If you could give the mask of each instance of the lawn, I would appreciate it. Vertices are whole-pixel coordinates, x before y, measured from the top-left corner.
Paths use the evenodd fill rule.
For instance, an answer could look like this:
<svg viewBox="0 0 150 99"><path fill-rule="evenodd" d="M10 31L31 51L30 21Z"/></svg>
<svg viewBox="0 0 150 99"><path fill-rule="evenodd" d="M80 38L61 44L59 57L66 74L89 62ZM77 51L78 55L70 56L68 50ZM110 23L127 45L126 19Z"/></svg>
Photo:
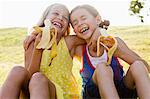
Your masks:
<svg viewBox="0 0 150 99"><path fill-rule="evenodd" d="M22 44L27 34L27 29L25 28L6 28L4 29L0 29L0 85L2 85L2 84L6 78L7 75L11 68L17 64L22 65L23 67L24 61L24 52ZM124 40L130 48L136 52L137 53L150 64L150 26L121 26L117 27L109 27L109 28L108 32L113 35L118 36ZM76 59L74 62L74 74L78 76L77 77L79 77L78 69L80 68L78 64L79 64ZM124 68L127 69L128 65ZM80 81L80 79L78 78L79 83ZM124 62L123 64L125 64Z"/></svg>
<svg viewBox="0 0 150 99"><path fill-rule="evenodd" d="M24 55L23 54L23 48L22 44L24 39L25 39L27 29L23 28L6 28L4 29L0 29L0 85L2 84L11 68L16 64L23 64Z"/></svg>

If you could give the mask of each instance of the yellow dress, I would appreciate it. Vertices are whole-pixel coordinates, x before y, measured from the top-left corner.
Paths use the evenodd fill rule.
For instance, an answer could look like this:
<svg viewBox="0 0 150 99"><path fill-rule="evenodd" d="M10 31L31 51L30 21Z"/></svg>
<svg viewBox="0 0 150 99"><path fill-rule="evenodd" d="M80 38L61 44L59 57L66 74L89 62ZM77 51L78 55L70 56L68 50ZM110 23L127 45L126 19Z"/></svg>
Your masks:
<svg viewBox="0 0 150 99"><path fill-rule="evenodd" d="M52 48L52 50L44 50L42 56L41 64L40 68L41 72L47 76L49 80L50 80L54 83L56 87L57 99L79 99L80 95L79 97L80 93L79 88L74 76L73 77L72 71L73 61L71 57L68 49L64 38L62 38L56 47L57 48ZM56 56L53 58L51 63L49 67L49 62L48 62L51 57L50 54L50 52L52 52L54 51L56 52Z"/></svg>

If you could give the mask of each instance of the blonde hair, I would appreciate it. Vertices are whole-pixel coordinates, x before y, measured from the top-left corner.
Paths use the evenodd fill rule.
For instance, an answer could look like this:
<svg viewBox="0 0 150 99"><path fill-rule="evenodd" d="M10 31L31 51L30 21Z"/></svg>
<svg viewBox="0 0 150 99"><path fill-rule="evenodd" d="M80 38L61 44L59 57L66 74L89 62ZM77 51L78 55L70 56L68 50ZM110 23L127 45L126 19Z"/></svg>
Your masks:
<svg viewBox="0 0 150 99"><path fill-rule="evenodd" d="M49 12L51 11L52 8L53 8L54 6L63 6L69 12L69 10L67 9L67 7L64 5L63 4L56 3L49 6L46 9L43 13L39 21L38 21L38 23L36 24L37 26L41 26L42 27L44 26L44 21L46 18ZM69 26L69 22L68 23L67 33L65 33L65 35L69 35L70 34L70 26ZM69 21L69 20L68 20Z"/></svg>
<svg viewBox="0 0 150 99"><path fill-rule="evenodd" d="M95 17L99 16L101 19L101 17L98 12L95 8L89 5L80 5L78 6L73 9L72 10L70 14L70 15L76 10L81 8L86 10L90 13ZM102 19L100 23L99 22L99 27L104 28L102 27L107 26L107 28L110 24L111 23L107 20L102 21Z"/></svg>

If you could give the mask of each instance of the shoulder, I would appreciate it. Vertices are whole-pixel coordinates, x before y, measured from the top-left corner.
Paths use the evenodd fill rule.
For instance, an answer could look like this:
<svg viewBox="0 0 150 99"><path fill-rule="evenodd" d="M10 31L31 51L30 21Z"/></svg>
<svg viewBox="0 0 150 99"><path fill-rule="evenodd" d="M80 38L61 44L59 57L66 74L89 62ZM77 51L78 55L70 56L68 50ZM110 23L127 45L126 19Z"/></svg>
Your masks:
<svg viewBox="0 0 150 99"><path fill-rule="evenodd" d="M119 37L113 37L119 42L125 42Z"/></svg>
<svg viewBox="0 0 150 99"><path fill-rule="evenodd" d="M79 57L83 56L82 55L83 49L85 45L80 45L76 47L75 51L75 55Z"/></svg>
<svg viewBox="0 0 150 99"><path fill-rule="evenodd" d="M129 64L131 64L137 60L140 60L141 58L141 57L128 47L123 40L118 37L116 38L118 43L117 48L117 50L115 52L115 56L119 57L120 58Z"/></svg>
<svg viewBox="0 0 150 99"><path fill-rule="evenodd" d="M75 35L69 35L64 37L66 41L67 42L74 43L79 42L83 42L84 40L80 38Z"/></svg>
<svg viewBox="0 0 150 99"><path fill-rule="evenodd" d="M117 41L117 52L116 50L117 54L118 54L122 53L123 54L122 52L127 51L130 49L128 47L122 39L118 37L115 37L115 38Z"/></svg>
<svg viewBox="0 0 150 99"><path fill-rule="evenodd" d="M68 35L70 36L66 36L65 39L66 43L68 47L69 50L70 48L70 50L75 48L76 47L80 45L86 44L85 40L84 40L80 38L75 35Z"/></svg>
<svg viewBox="0 0 150 99"><path fill-rule="evenodd" d="M72 41L73 42L76 38L77 40L77 36L75 35L67 35L69 36L65 36L64 38L66 42L68 42Z"/></svg>
<svg viewBox="0 0 150 99"><path fill-rule="evenodd" d="M75 42L76 36L74 35L69 35L65 37L64 37L66 44L69 50L71 50L73 47Z"/></svg>
<svg viewBox="0 0 150 99"><path fill-rule="evenodd" d="M124 40L119 37L115 37L115 39L116 39L118 44L121 45L123 45L127 47L127 46Z"/></svg>
<svg viewBox="0 0 150 99"><path fill-rule="evenodd" d="M117 43L117 48L120 50L129 50L128 46L127 45L124 41L125 40L120 39L122 38L116 37L114 38L116 39L118 44Z"/></svg>

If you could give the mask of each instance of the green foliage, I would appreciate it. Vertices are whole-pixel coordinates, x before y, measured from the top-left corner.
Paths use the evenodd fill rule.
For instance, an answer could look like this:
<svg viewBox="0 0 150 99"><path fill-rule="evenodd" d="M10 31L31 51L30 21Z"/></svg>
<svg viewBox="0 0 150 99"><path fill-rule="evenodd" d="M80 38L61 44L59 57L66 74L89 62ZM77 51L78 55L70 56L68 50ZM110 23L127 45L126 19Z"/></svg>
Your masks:
<svg viewBox="0 0 150 99"><path fill-rule="evenodd" d="M137 14L141 12L140 11L144 6L144 2L140 2L139 0L132 0L131 3L130 8L133 12L133 13Z"/></svg>
<svg viewBox="0 0 150 99"><path fill-rule="evenodd" d="M150 11L149 2L150 4L149 0L131 0L129 7L130 15L133 16L133 15L138 17L140 20L140 21L144 23L144 19L147 19L144 17L148 17L150 15Z"/></svg>
<svg viewBox="0 0 150 99"><path fill-rule="evenodd" d="M144 9L144 2L137 0L132 0L130 4L130 8L129 9L131 12L130 16L131 15L136 15L140 18L141 22L144 22L144 16L139 14L141 13L140 12L143 7Z"/></svg>

